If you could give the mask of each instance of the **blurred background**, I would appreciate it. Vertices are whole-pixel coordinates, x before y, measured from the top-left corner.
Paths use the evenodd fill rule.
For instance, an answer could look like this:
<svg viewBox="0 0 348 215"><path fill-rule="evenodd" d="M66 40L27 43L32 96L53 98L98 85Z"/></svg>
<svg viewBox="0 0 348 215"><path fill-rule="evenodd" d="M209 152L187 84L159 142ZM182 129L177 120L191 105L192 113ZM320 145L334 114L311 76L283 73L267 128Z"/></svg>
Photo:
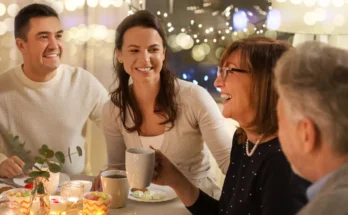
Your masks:
<svg viewBox="0 0 348 215"><path fill-rule="evenodd" d="M219 59L223 51L231 42L245 37L261 35L288 41L294 45L307 40L320 40L341 47L348 48L347 36L348 32L348 24L345 13L348 9L348 0L233 0L0 0L0 73L22 62L21 56L16 47L13 32L14 18L18 11L25 5L36 2L50 5L58 12L64 29L64 45L63 63L84 68L95 75L100 82L109 90L115 87L113 70L112 66L114 47L115 30L119 23L127 16L141 9L148 9L160 18L167 32L170 47L169 56L169 68L180 78L202 86L209 92L221 107L220 103L219 89L215 88L213 84L216 76L216 67L219 63ZM104 142L102 132L89 122L87 147L88 155L86 174L96 174L105 163L105 159L93 155L105 152L105 147L100 147ZM236 123L231 120L225 120L233 133Z"/></svg>

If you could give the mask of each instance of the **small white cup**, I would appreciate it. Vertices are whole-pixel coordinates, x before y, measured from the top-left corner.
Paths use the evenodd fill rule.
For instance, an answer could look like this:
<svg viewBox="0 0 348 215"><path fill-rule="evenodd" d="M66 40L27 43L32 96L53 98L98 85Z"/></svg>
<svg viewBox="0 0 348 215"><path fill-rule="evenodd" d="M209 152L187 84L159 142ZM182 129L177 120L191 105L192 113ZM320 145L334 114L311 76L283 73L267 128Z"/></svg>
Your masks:
<svg viewBox="0 0 348 215"><path fill-rule="evenodd" d="M108 170L101 173L101 180L103 191L104 192L112 196L111 202L110 205L111 208L121 208L126 206L127 198L128 200L129 187L126 172L121 170Z"/></svg>
<svg viewBox="0 0 348 215"><path fill-rule="evenodd" d="M152 178L154 170L155 160L155 152L153 149L147 148L130 148L126 150L126 169L128 181L131 188L134 188L143 189L149 186L151 183Z"/></svg>

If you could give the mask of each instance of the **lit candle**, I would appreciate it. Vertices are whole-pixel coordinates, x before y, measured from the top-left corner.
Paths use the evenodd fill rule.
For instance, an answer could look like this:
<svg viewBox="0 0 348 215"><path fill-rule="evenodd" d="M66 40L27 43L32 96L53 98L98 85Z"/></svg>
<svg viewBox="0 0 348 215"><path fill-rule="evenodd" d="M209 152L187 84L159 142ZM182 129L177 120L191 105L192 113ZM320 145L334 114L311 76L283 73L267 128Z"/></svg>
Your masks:
<svg viewBox="0 0 348 215"><path fill-rule="evenodd" d="M69 197L66 199L70 202L76 203L79 199L78 197Z"/></svg>

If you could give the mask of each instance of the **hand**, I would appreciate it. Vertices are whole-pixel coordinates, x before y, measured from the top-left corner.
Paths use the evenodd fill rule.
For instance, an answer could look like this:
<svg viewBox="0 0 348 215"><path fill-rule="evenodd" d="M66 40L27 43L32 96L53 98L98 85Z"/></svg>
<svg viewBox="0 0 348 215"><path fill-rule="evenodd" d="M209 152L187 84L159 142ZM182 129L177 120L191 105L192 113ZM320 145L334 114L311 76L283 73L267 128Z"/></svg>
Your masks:
<svg viewBox="0 0 348 215"><path fill-rule="evenodd" d="M159 185L165 185L173 187L177 183L181 181L185 177L177 167L164 155L163 155L161 151L154 148L150 147L155 150L155 170L152 182Z"/></svg>
<svg viewBox="0 0 348 215"><path fill-rule="evenodd" d="M159 185L167 185L173 188L179 198L185 206L190 206L194 204L197 200L199 195L199 189L191 183L173 163L164 155L160 151L155 149L152 146L151 148L155 150L155 155L156 163L154 176L152 182Z"/></svg>
<svg viewBox="0 0 348 215"><path fill-rule="evenodd" d="M22 168L23 168L25 163L18 157L17 156L13 156L4 161L0 164L0 177L1 177L13 178L21 174L23 174Z"/></svg>
<svg viewBox="0 0 348 215"><path fill-rule="evenodd" d="M101 180L101 174L100 174L94 179L93 184L91 190L92 191L102 191Z"/></svg>

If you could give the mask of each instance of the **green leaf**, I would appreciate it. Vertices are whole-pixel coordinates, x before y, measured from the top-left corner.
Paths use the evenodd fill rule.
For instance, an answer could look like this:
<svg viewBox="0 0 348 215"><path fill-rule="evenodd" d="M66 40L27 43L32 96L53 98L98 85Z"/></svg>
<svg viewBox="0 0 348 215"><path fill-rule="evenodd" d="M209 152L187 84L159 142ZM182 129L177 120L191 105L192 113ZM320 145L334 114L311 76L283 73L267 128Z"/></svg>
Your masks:
<svg viewBox="0 0 348 215"><path fill-rule="evenodd" d="M65 162L65 157L63 153L59 151L55 153L55 156L60 163L64 164Z"/></svg>
<svg viewBox="0 0 348 215"><path fill-rule="evenodd" d="M45 190L43 184L43 182L39 182L37 185L37 193L40 194L45 194Z"/></svg>
<svg viewBox="0 0 348 215"><path fill-rule="evenodd" d="M77 151L79 156L82 156L82 151L81 147L77 146L76 145L76 149Z"/></svg>
<svg viewBox="0 0 348 215"><path fill-rule="evenodd" d="M61 169L60 165L54 163L50 163L48 164L49 168L49 171L53 173L57 173L61 171Z"/></svg>
<svg viewBox="0 0 348 215"><path fill-rule="evenodd" d="M33 183L35 179L36 178L27 178L25 181L25 183Z"/></svg>
<svg viewBox="0 0 348 215"><path fill-rule="evenodd" d="M43 178L49 179L50 175L51 174L47 171L42 171L41 173L41 177L45 177Z"/></svg>
<svg viewBox="0 0 348 215"><path fill-rule="evenodd" d="M36 163L43 164L44 164L45 160L44 158L38 156L37 155L34 159Z"/></svg>
<svg viewBox="0 0 348 215"><path fill-rule="evenodd" d="M34 163L32 162L28 162L30 163L25 163L25 164L22 170L24 173L27 172L27 171L32 169L34 165Z"/></svg>
<svg viewBox="0 0 348 215"><path fill-rule="evenodd" d="M48 159L53 157L54 155L54 151L53 151L49 149L46 151L46 153L45 157L48 158Z"/></svg>
<svg viewBox="0 0 348 215"><path fill-rule="evenodd" d="M47 152L49 149L47 145L42 145L42 147L38 150L39 154L45 156Z"/></svg>
<svg viewBox="0 0 348 215"><path fill-rule="evenodd" d="M28 176L31 177L35 178L41 176L41 171L33 171L29 173Z"/></svg>

